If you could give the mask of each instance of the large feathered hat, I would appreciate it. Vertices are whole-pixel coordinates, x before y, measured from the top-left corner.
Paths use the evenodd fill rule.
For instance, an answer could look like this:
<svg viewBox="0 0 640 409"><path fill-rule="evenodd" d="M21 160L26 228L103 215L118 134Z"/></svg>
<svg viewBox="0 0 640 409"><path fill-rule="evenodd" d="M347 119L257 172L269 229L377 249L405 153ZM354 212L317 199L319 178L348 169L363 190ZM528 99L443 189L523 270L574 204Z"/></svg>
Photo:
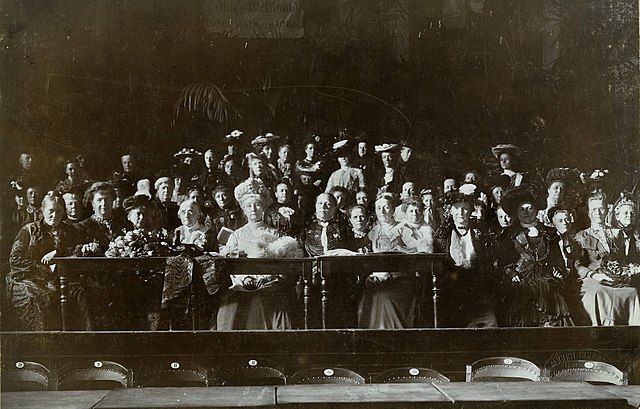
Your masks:
<svg viewBox="0 0 640 409"><path fill-rule="evenodd" d="M243 202L251 198L259 199L265 209L267 209L272 203L271 193L262 180L255 178L250 178L236 186L233 194L242 207Z"/></svg>

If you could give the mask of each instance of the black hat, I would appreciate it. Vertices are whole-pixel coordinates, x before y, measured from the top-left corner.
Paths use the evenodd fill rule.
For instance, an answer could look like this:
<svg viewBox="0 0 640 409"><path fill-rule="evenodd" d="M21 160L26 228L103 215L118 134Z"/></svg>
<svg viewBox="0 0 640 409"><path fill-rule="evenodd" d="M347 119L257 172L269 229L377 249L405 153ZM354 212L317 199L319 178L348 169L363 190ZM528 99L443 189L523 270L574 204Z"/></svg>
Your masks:
<svg viewBox="0 0 640 409"><path fill-rule="evenodd" d="M123 203L123 207L126 213L136 208L141 208L139 207L148 208L151 206L151 200L145 195L138 195L136 196L131 196L125 199Z"/></svg>
<svg viewBox="0 0 640 409"><path fill-rule="evenodd" d="M447 192L443 196L440 200L443 205L452 205L456 203L464 202L469 203L473 205L479 200L479 191L476 185L472 184L463 184L460 188Z"/></svg>
<svg viewBox="0 0 640 409"><path fill-rule="evenodd" d="M488 177L485 184L489 192L496 187L501 187L506 190L510 184L511 180L509 176L502 174L495 174L489 177Z"/></svg>
<svg viewBox="0 0 640 409"><path fill-rule="evenodd" d="M501 199L501 204L506 213L512 218L516 218L519 206L523 203L532 203L537 209L541 209L540 196L533 186L524 184L519 186L508 189L503 195Z"/></svg>

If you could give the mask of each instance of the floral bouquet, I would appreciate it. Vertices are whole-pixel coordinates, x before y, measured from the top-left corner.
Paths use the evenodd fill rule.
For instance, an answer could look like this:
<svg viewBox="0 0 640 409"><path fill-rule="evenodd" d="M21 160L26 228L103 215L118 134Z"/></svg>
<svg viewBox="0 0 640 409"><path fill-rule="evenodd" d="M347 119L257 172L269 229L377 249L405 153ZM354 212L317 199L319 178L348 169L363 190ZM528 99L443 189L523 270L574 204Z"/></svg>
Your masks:
<svg viewBox="0 0 640 409"><path fill-rule="evenodd" d="M640 264L632 263L626 264L622 264L617 261L606 261L602 267L603 272L612 280L611 287L623 287L640 286Z"/></svg>
<svg viewBox="0 0 640 409"><path fill-rule="evenodd" d="M113 258L120 257L143 257L164 256L168 254L170 250L167 241L167 236L165 231L157 232L147 232L140 230L132 230L110 242L108 250L105 252L105 256Z"/></svg>
<svg viewBox="0 0 640 409"><path fill-rule="evenodd" d="M98 242L95 240L89 243L80 244L75 247L73 254L79 257L84 257L101 256L102 254L100 247Z"/></svg>

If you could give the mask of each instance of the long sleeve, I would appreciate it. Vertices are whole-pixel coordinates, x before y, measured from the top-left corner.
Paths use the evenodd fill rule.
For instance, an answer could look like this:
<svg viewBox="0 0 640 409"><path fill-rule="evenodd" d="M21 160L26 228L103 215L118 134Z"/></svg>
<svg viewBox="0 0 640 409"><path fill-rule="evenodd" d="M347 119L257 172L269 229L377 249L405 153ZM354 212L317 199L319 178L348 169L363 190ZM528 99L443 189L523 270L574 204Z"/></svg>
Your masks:
<svg viewBox="0 0 640 409"><path fill-rule="evenodd" d="M12 279L20 280L25 279L31 280L36 279L50 279L51 270L38 260L34 259L33 251L30 251L31 236L29 232L29 224L20 230L15 239L11 251L9 260L10 270L10 275Z"/></svg>

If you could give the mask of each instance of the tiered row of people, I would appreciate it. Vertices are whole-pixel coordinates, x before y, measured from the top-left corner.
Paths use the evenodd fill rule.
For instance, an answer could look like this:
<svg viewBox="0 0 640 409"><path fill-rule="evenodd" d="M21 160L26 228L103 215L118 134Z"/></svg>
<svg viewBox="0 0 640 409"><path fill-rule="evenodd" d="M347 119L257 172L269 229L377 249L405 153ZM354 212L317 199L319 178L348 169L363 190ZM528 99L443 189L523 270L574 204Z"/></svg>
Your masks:
<svg viewBox="0 0 640 409"><path fill-rule="evenodd" d="M446 254L445 273L440 279L442 326L459 327L610 325L640 325L640 232L636 223L637 205L630 195L621 195L611 204L601 185L606 172L597 170L587 177L576 169L552 168L543 183L511 168L521 151L516 145L500 144L491 149L502 167L501 172L486 175L487 183L481 183L481 171L468 171L461 180L446 178L440 186L422 186L424 177L411 167L411 148L391 143L374 146L378 159L369 155L367 141L340 140L332 145L331 154L318 161L316 139L303 144L304 157L294 163L289 157L293 147L269 133L253 139L254 151L242 156L235 150L240 132L230 135L226 153L218 162L212 150L183 149L175 155L178 165L172 174L150 179L138 172L133 155L122 155L122 169L106 182L93 182L77 158L64 163L67 176L42 198L23 154L21 174L12 181L17 204L11 220L18 231L10 254L7 293L18 328L32 330L56 329L59 320L58 291L53 257L66 255L124 257L160 254L165 249L186 244L204 253L233 257L306 257L386 252ZM387 271L364 275L352 264L352 279L342 279L339 304L344 325L375 329L408 328L421 325L427 301L416 273ZM253 329L281 330L300 327L295 282L269 271L246 275L232 275L220 292L210 296L215 299L208 327L216 330ZM97 323L88 284L71 286L70 301L78 329L119 329ZM144 290L142 285L134 289L116 288L113 293ZM197 162L203 161L204 172L193 171ZM329 156L337 159L335 169L327 163ZM139 293L140 300L154 297ZM244 178L237 169L246 169Z"/></svg>

